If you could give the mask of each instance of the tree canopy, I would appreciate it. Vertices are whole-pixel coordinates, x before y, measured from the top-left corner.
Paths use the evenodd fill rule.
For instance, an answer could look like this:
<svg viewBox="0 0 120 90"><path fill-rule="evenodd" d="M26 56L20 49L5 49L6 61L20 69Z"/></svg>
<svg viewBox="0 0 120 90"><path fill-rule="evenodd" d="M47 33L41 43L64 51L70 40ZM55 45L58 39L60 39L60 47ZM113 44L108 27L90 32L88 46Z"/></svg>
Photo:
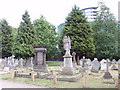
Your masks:
<svg viewBox="0 0 120 90"><path fill-rule="evenodd" d="M30 17L27 11L26 10L24 15L22 15L22 17L23 21L21 22L19 27L18 30L17 36L16 39L16 43L14 49L14 54L18 57L24 57L22 58L33 56L34 54L33 46L35 45L35 40L36 36L35 31L32 24L30 20Z"/></svg>
<svg viewBox="0 0 120 90"><path fill-rule="evenodd" d="M59 54L57 46L58 43L57 34L55 31L56 27L55 29L55 26L50 23L42 16L41 17L41 18L36 20L32 23L34 23L34 29L36 30L37 38L36 37L37 41L36 39L36 45L43 45L47 46L47 57L48 57L50 58L46 58L50 60L51 59L55 59L55 57Z"/></svg>
<svg viewBox="0 0 120 90"><path fill-rule="evenodd" d="M105 2L99 2L99 9L96 20L94 22L92 27L94 31L94 42L96 50L96 56L100 57L104 57L108 58L110 57L117 56L118 50L117 52L118 48L117 50L118 44L118 33L117 22L114 16L110 11L108 7L103 3Z"/></svg>
<svg viewBox="0 0 120 90"><path fill-rule="evenodd" d="M88 23L86 18L85 15L84 16L82 10L80 10L76 5L71 9L73 10L69 13L67 19L66 17L65 26L63 28L63 36L70 36L71 40L71 49L72 53L73 51L77 53L77 55L82 57L83 55L89 57L92 55L94 55L95 47L93 43L93 32L89 24Z"/></svg>
<svg viewBox="0 0 120 90"><path fill-rule="evenodd" d="M2 57L8 57L12 55L12 51L13 39L12 32L13 28L7 24L9 23L4 19L3 18L0 22L0 33L1 37L0 38L2 47L1 48L2 53Z"/></svg>

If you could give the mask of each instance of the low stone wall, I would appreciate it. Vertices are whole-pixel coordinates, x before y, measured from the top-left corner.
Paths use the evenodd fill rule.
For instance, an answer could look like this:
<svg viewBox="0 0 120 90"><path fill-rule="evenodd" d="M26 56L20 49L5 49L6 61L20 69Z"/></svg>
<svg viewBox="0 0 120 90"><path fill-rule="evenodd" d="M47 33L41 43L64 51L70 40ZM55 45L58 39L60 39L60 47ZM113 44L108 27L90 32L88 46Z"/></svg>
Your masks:
<svg viewBox="0 0 120 90"><path fill-rule="evenodd" d="M57 80L60 81L74 82L78 80L82 77L82 74L80 72L78 75L69 77L57 77ZM52 74L53 73L50 73L46 74L37 76L39 75L35 75L35 78L40 78L41 79L45 78L49 80L52 80L53 79ZM31 78L31 74L27 75L28 74L20 74L16 73L15 76L16 77L30 78Z"/></svg>

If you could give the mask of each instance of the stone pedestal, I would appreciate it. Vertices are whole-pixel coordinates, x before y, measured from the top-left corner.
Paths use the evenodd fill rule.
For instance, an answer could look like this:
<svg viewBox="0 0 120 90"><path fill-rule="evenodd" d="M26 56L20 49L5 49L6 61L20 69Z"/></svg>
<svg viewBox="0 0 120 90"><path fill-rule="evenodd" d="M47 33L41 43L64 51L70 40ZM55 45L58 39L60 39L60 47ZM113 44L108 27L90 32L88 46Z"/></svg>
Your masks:
<svg viewBox="0 0 120 90"><path fill-rule="evenodd" d="M34 66L34 70L33 68L34 71L43 72L47 72L48 70L47 71L46 58L46 46L34 46L35 53Z"/></svg>
<svg viewBox="0 0 120 90"><path fill-rule="evenodd" d="M68 56L63 56L64 58L64 66L61 73L63 75L71 75L75 73L75 72L72 62L72 56L70 55Z"/></svg>

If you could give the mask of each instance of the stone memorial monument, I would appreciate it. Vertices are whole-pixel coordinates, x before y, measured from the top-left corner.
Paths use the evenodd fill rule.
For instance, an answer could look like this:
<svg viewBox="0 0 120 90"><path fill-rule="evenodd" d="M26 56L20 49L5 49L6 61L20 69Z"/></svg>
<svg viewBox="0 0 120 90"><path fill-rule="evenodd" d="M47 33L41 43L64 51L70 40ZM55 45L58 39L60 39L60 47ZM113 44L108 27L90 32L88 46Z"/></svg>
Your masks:
<svg viewBox="0 0 120 90"><path fill-rule="evenodd" d="M46 63L46 48L48 47L44 46L34 46L35 54L34 62L34 66L33 70L39 72L48 72L47 66Z"/></svg>
<svg viewBox="0 0 120 90"><path fill-rule="evenodd" d="M67 37L68 36L64 36L63 40L64 50L66 51L64 57L63 55L64 61L64 66L62 70L61 74L66 75L71 75L75 73L75 72L72 62L72 56L70 54L71 45L71 41L69 36Z"/></svg>

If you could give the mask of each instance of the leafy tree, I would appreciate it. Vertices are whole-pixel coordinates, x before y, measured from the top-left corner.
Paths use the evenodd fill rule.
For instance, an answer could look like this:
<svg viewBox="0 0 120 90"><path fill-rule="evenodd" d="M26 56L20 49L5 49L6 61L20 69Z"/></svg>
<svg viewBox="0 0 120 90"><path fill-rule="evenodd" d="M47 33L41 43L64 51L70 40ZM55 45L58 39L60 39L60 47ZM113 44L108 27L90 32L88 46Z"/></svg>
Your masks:
<svg viewBox="0 0 120 90"><path fill-rule="evenodd" d="M4 19L0 21L0 32L1 38L0 36L1 42L1 44L0 44L2 48L1 49L2 53L2 57L8 57L12 55L12 49L13 39L12 32L13 28L7 24L9 23Z"/></svg>
<svg viewBox="0 0 120 90"><path fill-rule="evenodd" d="M58 40L57 39L57 33L55 31L56 27L55 29L55 26L54 26L47 21L45 19L42 15L41 18L34 21L33 24L34 22L34 27L36 31L37 35L37 41L36 45L43 45L47 46L47 60L50 59L48 60L55 59L56 59L57 55L58 57L59 51L57 47Z"/></svg>
<svg viewBox="0 0 120 90"><path fill-rule="evenodd" d="M105 2L99 2L99 9L100 9L97 15L97 17L95 21L94 22L93 26L92 26L95 33L94 34L94 40L96 51L96 56L100 57L104 57L108 58L114 56L118 55L117 54L117 48L115 47L118 47L118 35L117 22L114 16L110 11L108 7L103 3Z"/></svg>
<svg viewBox="0 0 120 90"><path fill-rule="evenodd" d="M23 21L21 22L19 27L18 30L16 39L16 43L14 49L14 54L18 57L28 58L29 57L33 55L34 53L33 46L35 43L35 39L36 37L35 36L36 34L32 24L30 20L30 17L27 11L26 10L24 15L22 15L22 17Z"/></svg>
<svg viewBox="0 0 120 90"><path fill-rule="evenodd" d="M116 32L118 28L117 27L117 23L116 19L112 13L111 13L109 8L103 3L105 2L99 2L98 4L99 8L98 6L99 10L97 14L97 17L94 23L95 23L95 24L93 28L95 32L102 30L108 31L109 33L116 34Z"/></svg>
<svg viewBox="0 0 120 90"><path fill-rule="evenodd" d="M96 33L95 36L95 41L96 39L95 43L96 47L96 51L97 57L108 58L112 56L115 56L115 53L117 56L118 50L117 52L118 48L116 45L116 40L114 34L112 34L106 31L98 31L97 35Z"/></svg>
<svg viewBox="0 0 120 90"><path fill-rule="evenodd" d="M76 6L74 6L72 10L69 14L67 18L66 17L65 26L63 28L63 36L70 36L71 40L71 49L72 53L73 51L77 53L78 58L79 60L79 56L82 57L83 55L89 57L92 55L94 55L95 48L93 42L93 32L84 15L83 14L82 10L81 10Z"/></svg>

